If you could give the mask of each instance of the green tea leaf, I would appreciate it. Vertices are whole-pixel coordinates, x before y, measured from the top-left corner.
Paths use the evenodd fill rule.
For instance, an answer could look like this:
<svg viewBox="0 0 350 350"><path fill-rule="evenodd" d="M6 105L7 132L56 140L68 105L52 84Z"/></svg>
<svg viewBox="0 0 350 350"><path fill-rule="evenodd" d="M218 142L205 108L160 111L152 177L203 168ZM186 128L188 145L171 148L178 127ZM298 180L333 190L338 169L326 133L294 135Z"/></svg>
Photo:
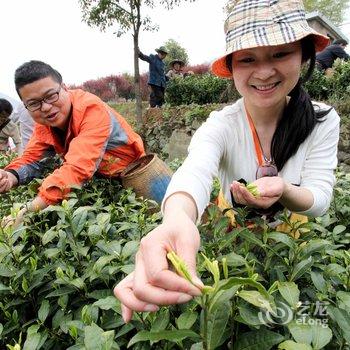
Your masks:
<svg viewBox="0 0 350 350"><path fill-rule="evenodd" d="M327 241L328 240L315 239L313 240L312 240L303 246L302 246L300 250L301 258L304 259L308 257L317 252L321 252L323 251L331 245L331 242Z"/></svg>
<svg viewBox="0 0 350 350"><path fill-rule="evenodd" d="M112 348L114 341L114 331L109 331L105 332L99 327L95 324L90 325L92 326L87 326L85 327L84 336L84 344L86 348L86 350L103 350L112 349Z"/></svg>
<svg viewBox="0 0 350 350"><path fill-rule="evenodd" d="M327 293L327 287L326 282L322 274L323 273L317 272L319 271L312 270L310 273L310 274L312 281L317 289L318 290L323 293Z"/></svg>
<svg viewBox="0 0 350 350"><path fill-rule="evenodd" d="M290 340L288 340L284 342L280 344L279 343L278 349L283 350L313 350L313 349L310 345L298 343L295 342Z"/></svg>
<svg viewBox="0 0 350 350"><path fill-rule="evenodd" d="M121 254L124 257L122 258L127 258L136 253L138 249L139 245L139 242L135 241L129 241L123 246Z"/></svg>
<svg viewBox="0 0 350 350"><path fill-rule="evenodd" d="M224 334L230 315L231 311L230 304L228 301L217 306L216 308L209 312L208 317L207 323L206 342L208 345L208 349L214 349L218 347L221 343L222 338ZM204 326L203 324L204 320L201 314L201 329L202 331Z"/></svg>
<svg viewBox="0 0 350 350"><path fill-rule="evenodd" d="M102 298L93 303L93 305L101 309L102 310L113 310L117 312L120 312L120 302L113 296L109 296L105 298Z"/></svg>
<svg viewBox="0 0 350 350"><path fill-rule="evenodd" d="M230 277L229 279L222 281L224 283L219 283L219 287L218 290L226 290L231 288L234 286L243 286L247 285L255 288L263 295L267 298L271 297L265 288L262 284L256 281L251 278L237 277Z"/></svg>
<svg viewBox="0 0 350 350"><path fill-rule="evenodd" d="M308 258L303 260L294 266L290 279L292 281L294 281L298 279L304 275L310 268L313 264L313 260L312 257L310 257Z"/></svg>
<svg viewBox="0 0 350 350"><path fill-rule="evenodd" d="M324 271L324 274L327 276L337 276L341 275L341 274L346 272L346 269L342 266L338 264L334 263L330 263L332 264L327 265Z"/></svg>
<svg viewBox="0 0 350 350"><path fill-rule="evenodd" d="M330 305L328 305L327 310L327 312L334 321L338 324L341 329L343 333L343 337L345 338L348 343L350 343L350 314L346 311L342 309L340 309Z"/></svg>
<svg viewBox="0 0 350 350"><path fill-rule="evenodd" d="M173 342L177 342L187 338L190 338L198 341L200 338L200 336L194 332L190 330L165 330L158 332L152 332L143 330L139 332L130 340L128 344L128 348L135 344L139 342L146 341L152 341L154 342L162 340L167 340Z"/></svg>
<svg viewBox="0 0 350 350"><path fill-rule="evenodd" d="M87 216L89 208L90 207L79 207L74 211L72 221L72 225L74 229L75 236L79 235L82 231L87 221Z"/></svg>
<svg viewBox="0 0 350 350"><path fill-rule="evenodd" d="M246 260L240 255L239 255L234 252L232 252L218 259L219 261L223 259L224 258L226 258L227 264L229 266L237 267L239 266L243 266L246 264Z"/></svg>
<svg viewBox="0 0 350 350"><path fill-rule="evenodd" d="M338 225L334 227L333 231L334 235L335 233L336 235L341 233L345 231L346 229L347 228L343 225Z"/></svg>
<svg viewBox="0 0 350 350"><path fill-rule="evenodd" d="M58 236L59 232L57 230L51 229L47 231L46 231L42 237L42 244L45 245L50 242L56 237Z"/></svg>
<svg viewBox="0 0 350 350"><path fill-rule="evenodd" d="M49 313L50 308L50 304L48 300L43 300L43 301L39 309L38 313L38 317L41 322L44 322L46 319Z"/></svg>
<svg viewBox="0 0 350 350"><path fill-rule="evenodd" d="M274 232L272 232L267 234L267 238L270 239L274 240L274 241L283 243L284 244L289 247L289 248L294 249L296 248L296 244L294 239L293 239L288 235L284 233Z"/></svg>
<svg viewBox="0 0 350 350"><path fill-rule="evenodd" d="M75 291L75 288L71 287L63 287L55 290L47 295L46 298L55 297L72 293Z"/></svg>
<svg viewBox="0 0 350 350"><path fill-rule="evenodd" d="M237 340L235 342L233 349L236 350L269 350L273 348L273 346L278 344L284 340L284 337L278 333L273 332L263 328L256 331L246 332L238 336Z"/></svg>
<svg viewBox="0 0 350 350"><path fill-rule="evenodd" d="M292 308L296 308L299 301L300 293L297 285L293 282L278 282L278 289L283 298L285 299Z"/></svg>
<svg viewBox="0 0 350 350"><path fill-rule="evenodd" d="M27 333L27 337L25 342L23 346L23 350L38 350L40 347L40 345L42 337L40 333L37 333L38 329L38 326L35 325L28 328Z"/></svg>
<svg viewBox="0 0 350 350"><path fill-rule="evenodd" d="M313 349L317 350L324 349L324 348L330 341L331 340L333 335L331 330L327 325L323 324L322 325L316 322L318 320L314 320L315 321L312 325L313 339L312 341Z"/></svg>
<svg viewBox="0 0 350 350"><path fill-rule="evenodd" d="M169 313L169 309L165 308L166 309L161 309L160 312L157 313L157 316L153 323L151 328L151 332L157 332L162 331L166 329L169 323L169 319L170 317Z"/></svg>
<svg viewBox="0 0 350 350"><path fill-rule="evenodd" d="M7 267L6 265L2 264L0 264L0 277L11 277L16 275L16 270L12 267Z"/></svg>
<svg viewBox="0 0 350 350"><path fill-rule="evenodd" d="M183 313L176 319L176 322L178 329L190 329L196 321L198 316L199 315L195 312L191 311L187 311Z"/></svg>
<svg viewBox="0 0 350 350"><path fill-rule="evenodd" d="M311 326L305 323L298 322L294 321L291 321L287 326L293 337L297 343L308 344L312 345L311 344L311 343L313 339L313 332Z"/></svg>
<svg viewBox="0 0 350 350"><path fill-rule="evenodd" d="M238 307L239 313L239 314L244 322L248 325L255 326L265 324L263 319L259 318L259 316L260 310L254 307L250 304L245 302L241 302Z"/></svg>
<svg viewBox="0 0 350 350"><path fill-rule="evenodd" d="M0 293L6 291L10 291L11 289L11 288L7 286L2 283L0 283Z"/></svg>
<svg viewBox="0 0 350 350"><path fill-rule="evenodd" d="M340 302L339 305L339 307L345 310L350 313L350 292L338 291L336 294L336 295Z"/></svg>
<svg viewBox="0 0 350 350"><path fill-rule="evenodd" d="M267 298L262 294L258 291L251 291L243 290L238 293L239 298L240 297L249 303L260 308L267 310L271 313L273 313L273 309L274 305L271 302L271 298Z"/></svg>

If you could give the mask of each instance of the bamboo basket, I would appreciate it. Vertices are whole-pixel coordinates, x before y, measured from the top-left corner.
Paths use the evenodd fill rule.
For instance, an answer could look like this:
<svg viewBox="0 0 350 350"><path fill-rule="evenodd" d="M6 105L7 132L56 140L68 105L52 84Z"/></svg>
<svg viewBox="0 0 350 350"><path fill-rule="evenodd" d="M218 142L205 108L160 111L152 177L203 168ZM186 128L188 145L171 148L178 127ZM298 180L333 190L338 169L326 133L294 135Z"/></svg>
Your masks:
<svg viewBox="0 0 350 350"><path fill-rule="evenodd" d="M132 188L135 192L137 196L147 199L152 199L160 204L164 196L172 175L171 170L156 154L152 153L140 158L126 167L126 168L121 174L122 183L124 188Z"/></svg>

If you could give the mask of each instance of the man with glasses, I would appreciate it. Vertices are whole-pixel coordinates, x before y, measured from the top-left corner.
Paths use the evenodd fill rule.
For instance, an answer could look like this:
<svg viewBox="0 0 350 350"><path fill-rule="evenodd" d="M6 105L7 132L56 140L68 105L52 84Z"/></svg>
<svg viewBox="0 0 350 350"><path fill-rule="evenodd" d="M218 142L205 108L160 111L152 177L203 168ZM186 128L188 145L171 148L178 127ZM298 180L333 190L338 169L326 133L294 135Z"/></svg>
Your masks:
<svg viewBox="0 0 350 350"><path fill-rule="evenodd" d="M24 212L40 210L65 198L73 186L78 186L91 179L95 172L107 177L118 177L127 165L144 155L144 149L142 141L139 135L135 133L125 119L96 96L90 93L78 89L69 91L63 82L61 74L46 63L39 61L28 61L18 68L15 73L15 86L19 96L35 122L34 132L22 156L14 160L4 170L0 170L0 193L5 192L19 184L24 184L35 178L40 177L43 170L41 160L49 155L56 154L60 155L63 160L62 165L51 174L46 177L39 188L37 197L23 208L17 218L17 224L22 221Z"/></svg>

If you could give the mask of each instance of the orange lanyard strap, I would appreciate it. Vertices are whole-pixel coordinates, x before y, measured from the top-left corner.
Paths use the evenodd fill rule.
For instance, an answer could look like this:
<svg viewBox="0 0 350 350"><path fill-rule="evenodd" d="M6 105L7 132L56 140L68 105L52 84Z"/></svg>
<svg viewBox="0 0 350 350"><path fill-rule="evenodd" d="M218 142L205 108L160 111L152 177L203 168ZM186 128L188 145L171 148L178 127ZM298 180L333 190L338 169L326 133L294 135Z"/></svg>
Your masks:
<svg viewBox="0 0 350 350"><path fill-rule="evenodd" d="M260 167L263 163L263 153L261 147L259 138L257 133L252 119L249 113L246 108L246 113L248 118L249 124L253 138L254 142L256 157L257 155L257 160Z"/></svg>

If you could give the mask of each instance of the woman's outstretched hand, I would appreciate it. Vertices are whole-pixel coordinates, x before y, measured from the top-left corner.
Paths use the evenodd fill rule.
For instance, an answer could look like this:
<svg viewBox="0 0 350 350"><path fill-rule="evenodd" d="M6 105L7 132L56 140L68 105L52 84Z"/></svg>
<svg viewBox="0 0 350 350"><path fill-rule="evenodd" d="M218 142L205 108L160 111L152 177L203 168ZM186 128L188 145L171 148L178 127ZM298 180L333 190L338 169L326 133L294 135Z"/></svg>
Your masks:
<svg viewBox="0 0 350 350"><path fill-rule="evenodd" d="M157 311L160 305L167 305L184 303L201 294L202 283L196 274L196 256L200 243L199 233L192 216L188 215L188 211L179 208L175 201L166 206L163 223L141 240L140 247L136 255L135 268L134 272L129 275L116 285L114 291L114 295L122 302L122 315L125 322L129 322L132 317L133 311ZM171 270L171 265L166 256L169 251L173 251L184 260L191 274L193 282L198 286L198 288ZM169 201L174 199L170 196Z"/></svg>

